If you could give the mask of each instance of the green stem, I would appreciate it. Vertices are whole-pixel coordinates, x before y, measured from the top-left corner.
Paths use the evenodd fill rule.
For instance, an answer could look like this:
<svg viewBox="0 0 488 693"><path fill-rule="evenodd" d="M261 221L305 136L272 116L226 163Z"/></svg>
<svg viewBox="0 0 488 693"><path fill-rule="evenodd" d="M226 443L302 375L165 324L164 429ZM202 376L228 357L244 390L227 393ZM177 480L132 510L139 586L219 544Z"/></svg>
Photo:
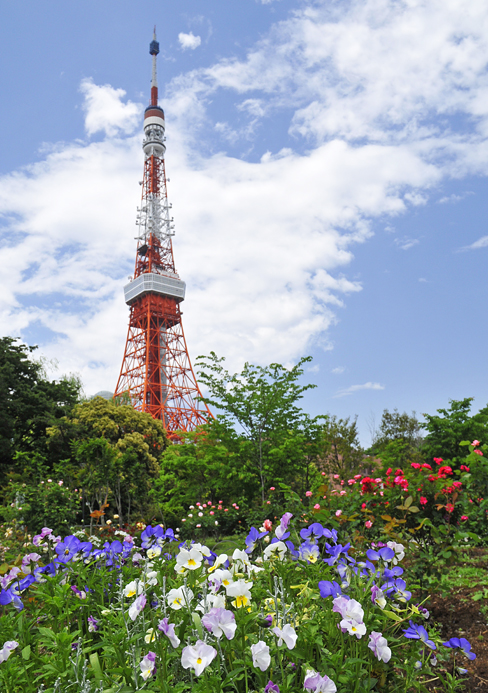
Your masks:
<svg viewBox="0 0 488 693"><path fill-rule="evenodd" d="M246 693L248 693L248 681L247 668L245 660L245 631L243 628L242 633L242 655L244 664L245 684L245 689Z"/></svg>

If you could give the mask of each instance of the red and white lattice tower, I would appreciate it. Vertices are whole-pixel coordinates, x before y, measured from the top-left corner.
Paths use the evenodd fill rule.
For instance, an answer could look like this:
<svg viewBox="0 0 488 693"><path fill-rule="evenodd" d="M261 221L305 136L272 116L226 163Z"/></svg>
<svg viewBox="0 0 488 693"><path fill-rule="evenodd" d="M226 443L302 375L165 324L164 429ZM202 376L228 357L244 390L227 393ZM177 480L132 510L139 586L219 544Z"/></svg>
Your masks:
<svg viewBox="0 0 488 693"><path fill-rule="evenodd" d="M163 109L158 105L156 62L159 47L155 32L150 47L152 62L151 103L145 110L143 148L145 160L142 188L142 201L136 221L139 229L134 277L124 288L126 302L130 307L129 328L122 365L114 397L129 398L134 408L150 414L160 420L171 437L178 431L191 431L212 416L207 407L196 399L201 394L191 365L182 325L180 305L185 296L185 284L176 272L171 239L174 234L173 220L170 216L171 205L168 203L164 156L165 152L165 121Z"/></svg>

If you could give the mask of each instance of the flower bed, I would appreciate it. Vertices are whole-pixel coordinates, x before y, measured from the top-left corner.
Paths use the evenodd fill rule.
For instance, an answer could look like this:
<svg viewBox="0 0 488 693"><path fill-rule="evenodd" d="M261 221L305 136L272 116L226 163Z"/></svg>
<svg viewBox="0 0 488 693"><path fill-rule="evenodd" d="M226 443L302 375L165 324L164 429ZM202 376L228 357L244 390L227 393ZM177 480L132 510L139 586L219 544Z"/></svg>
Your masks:
<svg viewBox="0 0 488 693"><path fill-rule="evenodd" d="M335 528L330 529L317 522L294 530L291 513L285 513L279 522L250 530L243 549L219 556L201 543L177 542L171 529L147 526L137 540L127 534L98 548L77 536L57 537L47 528L34 538L31 550L2 577L0 599L4 612L0 619L0 675L2 692L72 691L118 693L141 690L170 691L263 691L297 692L422 691L427 680L441 680L445 691L455 690L457 669L475 656L467 639L442 640L434 628L428 628L428 611L414 602L400 566L406 549L399 542L372 545L363 554L342 539Z"/></svg>

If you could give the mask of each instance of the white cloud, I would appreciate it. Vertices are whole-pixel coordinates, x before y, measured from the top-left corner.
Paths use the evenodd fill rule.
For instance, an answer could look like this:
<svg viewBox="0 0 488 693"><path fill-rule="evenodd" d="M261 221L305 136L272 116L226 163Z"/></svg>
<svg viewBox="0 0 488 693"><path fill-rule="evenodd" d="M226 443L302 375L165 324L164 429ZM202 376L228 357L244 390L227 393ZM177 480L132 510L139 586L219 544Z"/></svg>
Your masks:
<svg viewBox="0 0 488 693"><path fill-rule="evenodd" d="M360 385L353 385L348 388L339 391L335 396L336 398L350 395L356 392L364 390L384 390L385 388L384 386L378 383L368 382Z"/></svg>
<svg viewBox="0 0 488 693"><path fill-rule="evenodd" d="M338 375L344 373L345 369L345 367L341 366L337 367L336 367L331 370L331 373Z"/></svg>
<svg viewBox="0 0 488 693"><path fill-rule="evenodd" d="M422 278L422 277L417 280L421 283L427 283L428 281L426 278Z"/></svg>
<svg viewBox="0 0 488 693"><path fill-rule="evenodd" d="M191 32L187 34L185 33L178 33L178 39L180 44L183 50L189 49L194 50L201 45L201 36L196 36Z"/></svg>
<svg viewBox="0 0 488 693"><path fill-rule="evenodd" d="M471 191L468 191L460 195L456 194L452 194L448 196L443 197L438 200L438 204L455 203L461 201L467 197L467 196L472 195L475 193Z"/></svg>
<svg viewBox="0 0 488 693"><path fill-rule="evenodd" d="M108 137L122 134L131 134L139 123L142 110L141 105L131 102L123 103L122 99L126 93L123 89L116 89L108 85L98 86L90 79L85 79L81 82L80 90L84 96L85 126L86 132L90 136L98 132L104 132Z"/></svg>
<svg viewBox="0 0 488 693"><path fill-rule="evenodd" d="M488 236L483 236L473 243L469 245L462 248L460 249L463 250L476 250L482 248L484 248L488 246Z"/></svg>
<svg viewBox="0 0 488 693"><path fill-rule="evenodd" d="M403 250L407 250L413 247L418 244L420 243L419 239L413 239L411 238L405 237L401 239L396 238L395 243L399 248Z"/></svg>

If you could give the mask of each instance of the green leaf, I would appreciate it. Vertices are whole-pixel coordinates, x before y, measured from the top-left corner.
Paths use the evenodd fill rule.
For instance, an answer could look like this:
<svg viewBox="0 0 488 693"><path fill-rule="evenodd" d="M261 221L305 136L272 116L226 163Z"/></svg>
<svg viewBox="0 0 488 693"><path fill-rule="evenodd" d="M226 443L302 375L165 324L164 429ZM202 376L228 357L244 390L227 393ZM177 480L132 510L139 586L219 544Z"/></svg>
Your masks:
<svg viewBox="0 0 488 693"><path fill-rule="evenodd" d="M95 677L97 681L103 680L103 674L98 656L97 652L89 654L90 663L94 672Z"/></svg>
<svg viewBox="0 0 488 693"><path fill-rule="evenodd" d="M410 506L408 509L410 513L416 513L420 511L420 509L416 506Z"/></svg>
<svg viewBox="0 0 488 693"><path fill-rule="evenodd" d="M383 610L383 614L384 614L393 621L400 622L404 620L402 617L395 613L391 611L387 610Z"/></svg>
<svg viewBox="0 0 488 693"><path fill-rule="evenodd" d="M411 505L413 501L413 497L412 496L408 496L404 503L405 508L409 508Z"/></svg>
<svg viewBox="0 0 488 693"><path fill-rule="evenodd" d="M44 636L44 637L52 642L56 642L56 636L54 632L50 629L45 627L39 627L39 630L40 634Z"/></svg>
<svg viewBox="0 0 488 693"><path fill-rule="evenodd" d="M203 639L203 629L201 621L201 617L196 612L192 612L192 619L201 639Z"/></svg>
<svg viewBox="0 0 488 693"><path fill-rule="evenodd" d="M25 660L29 660L31 652L31 648L30 645L26 645L21 652L22 658Z"/></svg>

